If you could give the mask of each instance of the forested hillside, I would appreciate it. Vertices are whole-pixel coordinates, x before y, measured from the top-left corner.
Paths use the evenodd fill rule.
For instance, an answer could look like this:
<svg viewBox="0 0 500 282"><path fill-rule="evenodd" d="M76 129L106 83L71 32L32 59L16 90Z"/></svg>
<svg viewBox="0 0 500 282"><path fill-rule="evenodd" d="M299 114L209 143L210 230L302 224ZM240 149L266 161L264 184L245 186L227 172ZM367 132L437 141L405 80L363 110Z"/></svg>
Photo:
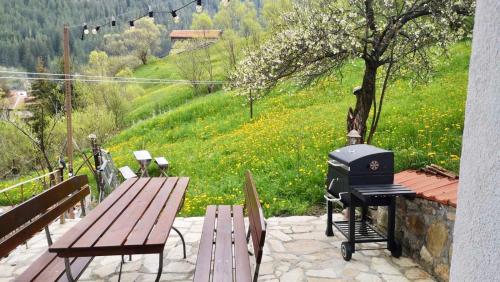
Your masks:
<svg viewBox="0 0 500 282"><path fill-rule="evenodd" d="M89 36L85 41L80 39L82 30L80 26L85 22L91 25L100 25L109 20L113 15L127 14L117 19L117 32L128 26L128 20L146 13L150 4L155 11L168 11L178 8L191 1L185 0L173 0L169 1L153 0L135 1L131 0L0 0L0 66L13 66L34 71L38 57L42 57L44 61L49 62L51 70L57 68L57 58L62 55L62 29L65 22L75 27L71 29L71 47L73 59L77 62L84 62L90 51L99 47L102 42L102 34L95 36ZM155 15L156 22L166 26L167 30L176 29L183 29L190 26L195 4L180 12L181 22L177 24L172 23L171 14L163 13ZM220 0L203 0L204 10L211 14L217 12ZM161 48L156 55L164 55L170 49L170 42L166 33L162 40ZM257 7L261 7L261 0L253 0ZM102 33L112 33L111 26Z"/></svg>

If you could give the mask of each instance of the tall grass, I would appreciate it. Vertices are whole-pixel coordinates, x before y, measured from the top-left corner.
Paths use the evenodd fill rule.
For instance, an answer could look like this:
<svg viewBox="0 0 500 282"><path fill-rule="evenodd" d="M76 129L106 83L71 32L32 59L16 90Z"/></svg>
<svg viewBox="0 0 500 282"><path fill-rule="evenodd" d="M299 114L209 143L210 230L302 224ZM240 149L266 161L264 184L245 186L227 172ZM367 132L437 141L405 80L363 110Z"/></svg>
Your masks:
<svg viewBox="0 0 500 282"><path fill-rule="evenodd" d="M191 178L187 199L182 214L187 215L202 215L207 204L233 204L242 202L243 173L247 168L253 171L266 214L271 215L305 214L313 212L322 205L327 152L345 145L345 129L347 108L354 104L354 97L351 93L353 87L360 84L362 66L361 62L354 62L342 69L342 76L334 75L325 78L305 88L299 88L290 83L284 83L265 98L256 102L254 120L249 119L248 106L244 99L231 92L220 92L210 95L195 97L187 86L151 87L147 95L131 102L134 109L127 118L136 121L144 118L114 138L106 146L112 154L117 165L128 165L137 168L132 152L139 149L147 149L155 156L165 156L171 163L170 174L187 176ZM395 151L397 171L434 163L458 172L467 80L467 73L470 49L469 42L464 42L453 47L450 58L440 58L436 72L429 83L412 86L409 80L398 80L389 88L378 130L374 137L374 145ZM143 67L136 72L137 76L160 77L176 77L173 59L168 58ZM158 173L152 168L152 174Z"/></svg>

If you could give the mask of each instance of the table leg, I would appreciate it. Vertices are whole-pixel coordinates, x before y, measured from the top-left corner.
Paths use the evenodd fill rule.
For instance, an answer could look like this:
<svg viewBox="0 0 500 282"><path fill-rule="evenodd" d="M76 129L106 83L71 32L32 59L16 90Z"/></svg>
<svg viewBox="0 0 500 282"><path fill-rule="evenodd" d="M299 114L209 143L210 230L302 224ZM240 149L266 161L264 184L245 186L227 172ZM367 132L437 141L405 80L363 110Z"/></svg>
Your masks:
<svg viewBox="0 0 500 282"><path fill-rule="evenodd" d="M64 259L65 266L65 270L68 281L72 282L75 281L71 273L71 271L69 259L70 258L66 257Z"/></svg>
<svg viewBox="0 0 500 282"><path fill-rule="evenodd" d="M160 253L159 254L159 265L158 272L157 276L155 280L157 282L159 281L162 273L163 263L163 252L162 252Z"/></svg>
<svg viewBox="0 0 500 282"><path fill-rule="evenodd" d="M124 259L124 255L122 255L121 258L120 267L119 271L118 282L120 282L121 281L122 267L125 262Z"/></svg>
<svg viewBox="0 0 500 282"><path fill-rule="evenodd" d="M181 239L183 246L183 250L184 258L185 260L187 256L186 255L186 247L184 239L182 235L179 230L172 226L172 229L177 232Z"/></svg>

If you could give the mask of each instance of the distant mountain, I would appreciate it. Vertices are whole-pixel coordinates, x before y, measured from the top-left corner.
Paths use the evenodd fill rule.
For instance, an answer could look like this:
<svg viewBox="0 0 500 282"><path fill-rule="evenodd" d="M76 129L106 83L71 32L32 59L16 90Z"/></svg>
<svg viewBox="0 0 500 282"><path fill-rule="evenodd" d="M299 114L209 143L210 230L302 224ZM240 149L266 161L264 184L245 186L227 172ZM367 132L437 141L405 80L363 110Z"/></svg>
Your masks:
<svg viewBox="0 0 500 282"><path fill-rule="evenodd" d="M81 62L85 60L89 52L98 46L103 35L89 36L84 41L80 39L82 30L81 26L85 21L90 26L102 24L110 20L112 16L126 13L126 15L117 18L117 29L128 27L128 21L146 13L148 9L148 4L152 6L154 11L166 11L166 13L156 14L155 19L170 29L180 29L188 27L191 22L192 14L195 10L194 4L179 12L183 22L174 25L168 12L192 1L190 0L144 0L140 1L132 0L0 0L0 65L12 67L18 67L29 70L34 70L36 65L37 57L43 57L45 61L50 62L51 68L56 69L58 65L56 59L62 55L62 34L64 22L74 26L71 30L71 47L72 57L75 62ZM204 9L212 14L218 10L220 0L203 0ZM162 45L162 50L158 55L166 53L170 47L170 41L165 38ZM102 27L102 33L111 32L109 27ZM261 7L261 0L254 0L257 6Z"/></svg>

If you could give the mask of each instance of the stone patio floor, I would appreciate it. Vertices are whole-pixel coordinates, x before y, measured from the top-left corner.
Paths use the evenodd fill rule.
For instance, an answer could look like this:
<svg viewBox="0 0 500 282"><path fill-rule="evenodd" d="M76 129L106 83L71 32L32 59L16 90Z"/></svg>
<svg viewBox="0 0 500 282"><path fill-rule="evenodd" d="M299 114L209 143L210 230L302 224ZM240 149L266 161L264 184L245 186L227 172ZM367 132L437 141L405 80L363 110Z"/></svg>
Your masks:
<svg viewBox="0 0 500 282"><path fill-rule="evenodd" d="M336 229L334 238L324 236L325 224L325 216L299 216L297 217L274 217L268 219L268 233L259 277L259 281L309 281L313 282L332 281L436 281L410 259L402 257L398 259L392 258L387 250L368 250L356 252L350 262L346 262L341 258L340 245L344 238ZM180 239L175 232L171 232L164 253L164 265L161 281L192 281L203 221L202 217L176 218L175 226L184 234L187 246L187 259L182 259L182 245ZM26 269L28 265L47 249L45 234L41 232L30 240L26 246L20 246L7 257L0 261L0 282L11 281ZM154 281L158 267L158 255L134 255L129 263L128 258L123 266L122 281ZM82 275L79 281L117 281L121 256L96 257ZM54 222L50 227L53 238L57 238L77 223L79 219L74 219L62 224ZM364 248L383 247L383 244L371 244L356 245ZM334 216L341 219L340 213Z"/></svg>

